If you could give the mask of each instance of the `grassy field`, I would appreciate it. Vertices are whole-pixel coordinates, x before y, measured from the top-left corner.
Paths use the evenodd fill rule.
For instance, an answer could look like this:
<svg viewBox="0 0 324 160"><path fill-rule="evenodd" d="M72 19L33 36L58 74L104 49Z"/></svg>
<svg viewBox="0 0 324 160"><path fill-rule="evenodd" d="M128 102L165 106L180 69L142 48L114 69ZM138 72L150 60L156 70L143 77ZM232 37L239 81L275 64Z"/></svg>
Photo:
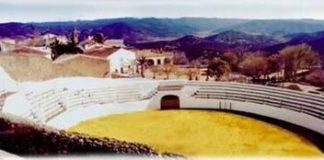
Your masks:
<svg viewBox="0 0 324 160"><path fill-rule="evenodd" d="M123 114L112 115L82 122L79 124L69 129L69 131L84 133L94 136L105 137L110 137L122 140L146 144L160 151L172 152L189 156L282 156L317 156L322 155L320 150L306 140L286 130L270 124L261 121L246 117L229 113L210 111L184 110L174 111L147 111Z"/></svg>

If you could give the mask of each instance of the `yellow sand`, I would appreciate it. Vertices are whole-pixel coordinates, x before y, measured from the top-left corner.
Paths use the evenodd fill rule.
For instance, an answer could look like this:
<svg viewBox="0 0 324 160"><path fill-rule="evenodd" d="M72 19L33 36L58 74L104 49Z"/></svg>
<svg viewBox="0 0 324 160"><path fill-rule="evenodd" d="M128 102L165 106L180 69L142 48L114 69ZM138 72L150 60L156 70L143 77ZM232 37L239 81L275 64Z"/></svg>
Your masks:
<svg viewBox="0 0 324 160"><path fill-rule="evenodd" d="M245 155L250 156L317 156L322 155L320 150L306 140L286 130L265 122L242 116L229 113L210 111L184 110L178 111L147 111L107 116L83 122L69 129L69 131L78 132L101 137L110 137L122 140L146 144L161 152L171 152L181 154L188 156L241 156Z"/></svg>

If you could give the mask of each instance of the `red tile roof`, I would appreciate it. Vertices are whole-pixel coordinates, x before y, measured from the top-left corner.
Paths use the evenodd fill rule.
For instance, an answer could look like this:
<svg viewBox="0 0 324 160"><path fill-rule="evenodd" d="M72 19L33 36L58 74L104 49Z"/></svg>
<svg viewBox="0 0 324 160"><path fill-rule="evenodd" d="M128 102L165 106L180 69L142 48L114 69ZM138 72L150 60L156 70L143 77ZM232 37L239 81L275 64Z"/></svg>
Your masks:
<svg viewBox="0 0 324 160"><path fill-rule="evenodd" d="M102 48L98 48L90 49L84 52L83 54L90 56L100 57L103 58L107 57L118 50L119 49L121 49L117 47L109 48L104 47Z"/></svg>
<svg viewBox="0 0 324 160"><path fill-rule="evenodd" d="M44 55L47 53L33 48L27 47L18 47L14 49L11 51L11 52L19 54L31 54Z"/></svg>

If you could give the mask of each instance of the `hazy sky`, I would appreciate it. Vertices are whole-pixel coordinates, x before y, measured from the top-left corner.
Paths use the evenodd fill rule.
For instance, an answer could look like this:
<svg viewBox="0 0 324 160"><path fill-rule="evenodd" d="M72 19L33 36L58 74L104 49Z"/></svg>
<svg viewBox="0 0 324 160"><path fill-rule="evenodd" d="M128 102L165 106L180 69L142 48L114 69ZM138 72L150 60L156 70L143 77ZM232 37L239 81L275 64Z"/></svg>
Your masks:
<svg viewBox="0 0 324 160"><path fill-rule="evenodd" d="M264 19L303 18L324 19L324 0L49 0L0 0L0 22L19 21L25 22L38 21L60 21L67 20L90 19L106 18L125 17L169 17L173 18L182 17L207 17L230 18L253 18Z"/></svg>

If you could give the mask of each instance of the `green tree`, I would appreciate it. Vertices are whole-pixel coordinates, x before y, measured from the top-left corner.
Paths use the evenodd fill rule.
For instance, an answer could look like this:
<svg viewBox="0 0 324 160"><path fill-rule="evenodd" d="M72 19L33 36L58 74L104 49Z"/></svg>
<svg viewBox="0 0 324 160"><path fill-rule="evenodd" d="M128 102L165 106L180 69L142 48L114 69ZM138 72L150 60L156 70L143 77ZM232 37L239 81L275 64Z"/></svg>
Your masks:
<svg viewBox="0 0 324 160"><path fill-rule="evenodd" d="M215 79L215 81L220 79L223 75L228 74L231 72L231 68L229 63L219 58L214 58L213 60L209 62L207 69L209 74L206 76L214 77Z"/></svg>
<svg viewBox="0 0 324 160"><path fill-rule="evenodd" d="M182 75L184 75L186 71L185 70L187 69L181 68L177 68L175 72L175 76L179 79Z"/></svg>
<svg viewBox="0 0 324 160"><path fill-rule="evenodd" d="M226 52L221 56L221 60L222 59L228 62L230 65L232 71L237 71L238 66L239 58L236 53L232 52Z"/></svg>
<svg viewBox="0 0 324 160"><path fill-rule="evenodd" d="M281 74L280 74L282 70L283 66L284 65L282 56L278 54L274 54L268 57L267 58L267 63L268 65L267 70L267 74L277 73L278 74L274 77L276 78L275 81L277 81Z"/></svg>
<svg viewBox="0 0 324 160"><path fill-rule="evenodd" d="M282 57L283 57L284 61L284 65L285 79L289 81L295 81L298 70L304 69L306 68L310 68L314 65L317 65L319 62L319 55L316 51L315 53L310 46L306 44L299 44L301 45L293 46L289 46L283 49L279 52Z"/></svg>
<svg viewBox="0 0 324 160"><path fill-rule="evenodd" d="M153 65L149 67L149 70L152 72L153 76L153 77L151 78L156 79L156 75L160 70L161 69L157 66Z"/></svg>
<svg viewBox="0 0 324 160"><path fill-rule="evenodd" d="M144 72L146 68L147 61L146 57L143 56L137 59L137 65L140 66L140 74L142 78L145 78Z"/></svg>
<svg viewBox="0 0 324 160"><path fill-rule="evenodd" d="M96 33L93 38L93 40L97 43L103 44L105 40L104 35L101 33Z"/></svg>
<svg viewBox="0 0 324 160"><path fill-rule="evenodd" d="M52 60L54 60L60 56L64 54L72 54L83 53L83 50L74 43L75 42L70 41L66 44L64 43L60 43L56 38L55 41L52 43L51 43L49 47L50 47L51 51L51 56Z"/></svg>
<svg viewBox="0 0 324 160"><path fill-rule="evenodd" d="M317 86L322 87L320 88L324 89L324 69L317 69L313 71L307 75L306 74L305 80L311 84Z"/></svg>
<svg viewBox="0 0 324 160"><path fill-rule="evenodd" d="M263 75L267 75L268 71L268 63L267 58L260 54L249 53L245 55L242 60L239 64L239 69L241 73L249 77L252 77L253 80L260 79L261 76Z"/></svg>
<svg viewBox="0 0 324 160"><path fill-rule="evenodd" d="M171 64L164 64L162 67L162 72L165 73L166 77L166 79L169 79L171 73L175 71L175 66Z"/></svg>
<svg viewBox="0 0 324 160"><path fill-rule="evenodd" d="M198 79L198 77L199 73L200 75L199 70L198 68L187 68L185 72L185 74L188 78L188 80L193 80L194 78L197 79Z"/></svg>
<svg viewBox="0 0 324 160"><path fill-rule="evenodd" d="M205 73L206 77L205 81L209 81L209 77L212 76L212 73L210 69L208 68L207 68L204 73Z"/></svg>

